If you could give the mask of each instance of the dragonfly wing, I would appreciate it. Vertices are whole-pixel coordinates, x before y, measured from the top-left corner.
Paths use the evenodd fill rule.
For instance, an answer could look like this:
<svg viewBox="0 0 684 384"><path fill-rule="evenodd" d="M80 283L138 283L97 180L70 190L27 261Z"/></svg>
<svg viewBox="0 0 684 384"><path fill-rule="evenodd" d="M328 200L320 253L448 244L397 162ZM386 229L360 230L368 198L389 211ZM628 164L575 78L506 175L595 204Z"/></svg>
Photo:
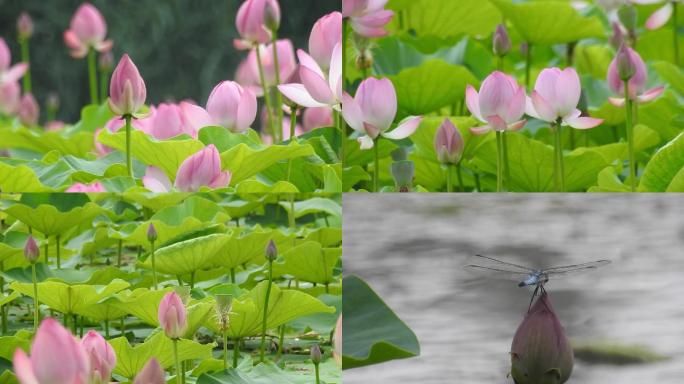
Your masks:
<svg viewBox="0 0 684 384"><path fill-rule="evenodd" d="M468 270L477 274L492 278L506 279L520 281L525 279L535 272L535 270L521 265L506 262L482 255L475 255L469 259L464 269Z"/></svg>
<svg viewBox="0 0 684 384"><path fill-rule="evenodd" d="M563 266L548 268L543 270L543 274L544 273L551 277L558 277L571 275L575 275L592 271L603 266L610 264L612 262L609 260L599 260L592 262Z"/></svg>

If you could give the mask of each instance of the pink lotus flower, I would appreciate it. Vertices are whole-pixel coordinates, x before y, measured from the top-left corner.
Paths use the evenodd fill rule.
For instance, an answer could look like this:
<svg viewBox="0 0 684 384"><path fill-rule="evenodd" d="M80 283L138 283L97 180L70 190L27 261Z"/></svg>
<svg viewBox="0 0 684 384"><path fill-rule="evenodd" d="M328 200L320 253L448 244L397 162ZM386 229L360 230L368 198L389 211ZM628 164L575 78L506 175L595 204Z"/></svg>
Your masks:
<svg viewBox="0 0 684 384"><path fill-rule="evenodd" d="M146 90L145 83L134 63L127 54L124 54L112 74L110 86L110 93L109 104L110 108L115 115L122 116L131 115L135 116L139 110L144 104L146 97Z"/></svg>
<svg viewBox="0 0 684 384"><path fill-rule="evenodd" d="M35 126L39 120L40 109L37 102L31 93L27 93L22 96L19 106L19 110L18 113L20 122L24 125L28 127Z"/></svg>
<svg viewBox="0 0 684 384"><path fill-rule="evenodd" d="M580 79L573 67L562 70L556 67L543 69L537 79L534 89L526 102L526 114L547 122L555 122L560 118L565 125L579 129L585 129L592 128L601 124L604 120L588 117L580 117L581 113L577 106L579 102L581 93Z"/></svg>
<svg viewBox="0 0 684 384"><path fill-rule="evenodd" d="M91 184L76 183L69 187L65 192L72 193L83 193L92 192L92 193L107 192L103 185L99 182L95 182Z"/></svg>
<svg viewBox="0 0 684 384"><path fill-rule="evenodd" d="M32 235L29 235L26 243L24 249L24 255L27 261L33 264L37 262L39 258L40 251L36 242Z"/></svg>
<svg viewBox="0 0 684 384"><path fill-rule="evenodd" d="M313 26L309 39L309 52L311 56L318 64L323 71L329 70L330 62L335 46L342 41L342 14L336 11L326 15L319 19Z"/></svg>
<svg viewBox="0 0 684 384"><path fill-rule="evenodd" d="M201 128L216 125L212 118L205 109L189 101L181 101L179 104L185 123L195 132L199 132Z"/></svg>
<svg viewBox="0 0 684 384"><path fill-rule="evenodd" d="M256 50L252 49L245 60L239 65L235 75L236 81L256 95L263 96L263 88L261 85ZM276 46L278 58L280 82L282 83L290 81L297 68L293 45L289 39L281 39L276 42ZM258 47L261 57L264 73L264 78L267 88L273 86L278 85L276 81L275 61L273 54L273 44L261 45Z"/></svg>
<svg viewBox="0 0 684 384"><path fill-rule="evenodd" d="M172 339L181 339L185 332L187 327L187 314L186 309L179 295L175 292L168 292L163 298L160 303L158 311L158 320L166 335Z"/></svg>
<svg viewBox="0 0 684 384"><path fill-rule="evenodd" d="M342 0L342 13L344 17L349 17L353 30L359 35L370 38L386 36L387 32L384 28L391 20L393 16L393 11L383 9L389 0Z"/></svg>
<svg viewBox="0 0 684 384"><path fill-rule="evenodd" d="M649 16L645 24L645 27L650 30L658 29L663 26L669 21L672 16L674 8L674 1L670 0L631 0L632 3L639 4L652 4L665 3L665 4Z"/></svg>
<svg viewBox="0 0 684 384"><path fill-rule="evenodd" d="M115 352L111 345L97 332L90 330L81 341L82 346L89 358L90 364L90 379L89 384L108 384L110 380L112 371L115 366L117 361Z"/></svg>
<svg viewBox="0 0 684 384"><path fill-rule="evenodd" d="M457 164L461 159L464 148L464 141L462 136L459 131L449 118L445 118L436 133L434 140L434 145L438 161L444 164Z"/></svg>
<svg viewBox="0 0 684 384"><path fill-rule="evenodd" d="M11 67L11 52L4 39L0 37L0 85L16 82L18 80L25 74L28 69L28 63L18 63Z"/></svg>
<svg viewBox="0 0 684 384"><path fill-rule="evenodd" d="M294 83L279 85L278 88L282 94L291 100L295 103L305 107L322 107L327 106L339 109L340 101L342 97L342 48L341 44L337 44L333 50L330 68L326 76L320 67L312 57L302 50L296 51L300 62L299 73L302 84Z"/></svg>
<svg viewBox="0 0 684 384"><path fill-rule="evenodd" d="M185 116L181 107L175 104L166 103L162 103L155 107L146 118L140 120L139 126L143 131L159 140L165 140L182 134L186 134L196 139L198 131L187 121Z"/></svg>
<svg viewBox="0 0 684 384"><path fill-rule="evenodd" d="M234 40L235 47L239 49L248 49L257 44L266 44L272 40L273 32L278 29L280 22L280 8L277 0L246 0L239 8L236 18L236 27L243 40Z"/></svg>
<svg viewBox="0 0 684 384"><path fill-rule="evenodd" d="M64 39L65 43L71 50L70 55L75 58L82 58L86 56L90 48L92 48L99 52L109 51L113 44L111 40L105 40L107 29L106 23L103 17L96 7L89 3L83 3L77 10L71 20L70 28L64 32Z"/></svg>
<svg viewBox="0 0 684 384"><path fill-rule="evenodd" d="M304 131L308 132L316 128L329 127L334 125L333 116L333 110L328 107L316 107L312 108L308 108L304 110L302 121Z"/></svg>
<svg viewBox="0 0 684 384"><path fill-rule="evenodd" d="M549 382L563 383L567 381L572 371L573 365L573 351L565 334L564 330L557 317L546 292L544 292L527 314L515 333L511 349L511 358L512 364L511 375L517 383L526 384Z"/></svg>
<svg viewBox="0 0 684 384"><path fill-rule="evenodd" d="M629 59L634 68L634 73L628 81L629 87L629 98L641 104L653 100L662 94L664 90L664 86L659 86L645 91L647 80L647 74L646 65L638 53L631 48L624 46L621 49L622 54L625 55L625 59ZM609 98L609 102L618 107L624 106L625 102L625 97L624 82L621 78L618 72L618 59L620 53L610 63L607 74L607 82L610 89L615 93L623 97L620 98Z"/></svg>
<svg viewBox="0 0 684 384"><path fill-rule="evenodd" d="M55 320L47 317L41 324L32 343L30 357L20 348L15 351L13 359L14 370L20 384L89 384L90 364L86 353L81 345L75 337Z"/></svg>
<svg viewBox="0 0 684 384"><path fill-rule="evenodd" d="M17 34L20 39L30 39L34 31L34 27L33 22L30 16L27 12L22 12L19 16L17 20Z"/></svg>
<svg viewBox="0 0 684 384"><path fill-rule="evenodd" d="M148 361L140 372L136 376L133 384L166 384L166 382L163 368L162 368L157 359L153 357Z"/></svg>
<svg viewBox="0 0 684 384"><path fill-rule="evenodd" d="M358 139L361 149L371 149L374 145L374 141L380 136L395 140L403 139L413 134L420 124L422 117L410 116L401 121L396 129L388 132L394 120L397 110L397 99L395 89L391 81L386 78L379 79L369 78L361 82L353 99L348 93L343 94L342 112L347 124L362 135Z"/></svg>
<svg viewBox="0 0 684 384"><path fill-rule="evenodd" d="M521 119L525 111L525 89L521 86L511 77L499 71L495 71L486 78L481 85L479 94L470 84L466 89L466 104L473 116L488 125L471 128L471 132L475 134L483 134L491 130L498 131L510 130L515 131L521 129L527 121Z"/></svg>
<svg viewBox="0 0 684 384"><path fill-rule="evenodd" d="M241 133L245 132L255 120L257 107L256 97L249 89L245 89L237 83L232 81L223 81L216 86L212 91L207 102L207 111L209 115L215 123L224 127L232 132Z"/></svg>
<svg viewBox="0 0 684 384"><path fill-rule="evenodd" d="M17 82L8 82L4 83L0 82L0 114L10 116L15 115L19 109L19 105L21 97L21 88Z"/></svg>
<svg viewBox="0 0 684 384"><path fill-rule="evenodd" d="M203 186L207 186L211 188L220 188L228 186L231 176L230 171L221 171L221 160L218 151L214 145L211 144L184 160L177 172L175 182L175 188L184 192L196 192ZM171 189L171 183L167 175L162 171L155 167L151 166L147 168L146 173L142 180L145 187L154 192L169 192Z"/></svg>

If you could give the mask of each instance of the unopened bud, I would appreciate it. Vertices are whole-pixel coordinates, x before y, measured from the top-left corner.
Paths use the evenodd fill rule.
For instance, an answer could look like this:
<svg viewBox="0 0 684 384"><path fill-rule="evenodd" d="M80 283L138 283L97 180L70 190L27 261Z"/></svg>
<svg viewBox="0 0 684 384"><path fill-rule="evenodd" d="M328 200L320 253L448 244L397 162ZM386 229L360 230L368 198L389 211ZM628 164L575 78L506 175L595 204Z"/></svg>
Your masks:
<svg viewBox="0 0 684 384"><path fill-rule="evenodd" d="M37 102L34 97L31 93L26 93L21 99L19 106L19 111L18 113L20 122L24 125L28 127L35 126L38 122L40 113L40 109Z"/></svg>
<svg viewBox="0 0 684 384"><path fill-rule="evenodd" d="M280 8L277 0L267 0L265 5L264 14L264 24L272 31L276 31L279 29L281 16Z"/></svg>
<svg viewBox="0 0 684 384"><path fill-rule="evenodd" d="M460 132L451 121L451 120L446 117L436 132L434 140L434 145L438 161L444 164L457 164L461 159L464 148L464 141Z"/></svg>
<svg viewBox="0 0 684 384"><path fill-rule="evenodd" d="M511 42L506 28L503 24L499 24L496 28L496 30L493 36L493 51L495 55L500 56L505 56L510 50L511 46Z"/></svg>
<svg viewBox="0 0 684 384"><path fill-rule="evenodd" d="M310 355L311 357L312 362L316 365L320 364L322 360L322 352L319 345L315 343L315 345L311 347Z"/></svg>
<svg viewBox="0 0 684 384"><path fill-rule="evenodd" d="M148 227L147 234L147 238L149 242L153 242L157 240L158 236L156 229L153 224L154 223L150 223Z"/></svg>
<svg viewBox="0 0 684 384"><path fill-rule="evenodd" d="M636 70L636 65L627 46L624 43L620 48L617 54L616 63L618 75L622 81L626 81L630 79L635 74Z"/></svg>
<svg viewBox="0 0 684 384"><path fill-rule="evenodd" d="M111 51L107 51L100 54L98 58L98 66L101 71L109 71L113 68L114 64L114 57L112 52Z"/></svg>
<svg viewBox="0 0 684 384"><path fill-rule="evenodd" d="M38 261L39 255L39 249L35 240L30 234L24 248L24 256L30 263L34 264Z"/></svg>
<svg viewBox="0 0 684 384"><path fill-rule="evenodd" d="M269 261L273 261L277 258L278 254L278 251L275 242L272 240L270 240L266 248L265 255L266 253L266 257Z"/></svg>
<svg viewBox="0 0 684 384"><path fill-rule="evenodd" d="M415 166L413 161L409 160L405 160L401 161L397 161L392 163L390 168L393 178L395 182L395 190L399 192L411 192L413 185L413 181Z"/></svg>
<svg viewBox="0 0 684 384"><path fill-rule="evenodd" d="M34 29L33 21L27 12L22 12L17 20L17 32L19 39L29 39L33 35Z"/></svg>

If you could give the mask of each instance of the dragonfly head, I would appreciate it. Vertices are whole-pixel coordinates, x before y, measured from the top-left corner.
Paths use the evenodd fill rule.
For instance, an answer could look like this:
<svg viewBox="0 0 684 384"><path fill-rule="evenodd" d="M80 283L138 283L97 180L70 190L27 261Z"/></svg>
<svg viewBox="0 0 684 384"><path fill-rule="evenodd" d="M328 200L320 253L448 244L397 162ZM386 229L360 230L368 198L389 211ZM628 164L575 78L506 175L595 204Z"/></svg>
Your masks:
<svg viewBox="0 0 684 384"><path fill-rule="evenodd" d="M519 287L523 287L529 284L526 283L526 281L523 281L519 283L518 286Z"/></svg>

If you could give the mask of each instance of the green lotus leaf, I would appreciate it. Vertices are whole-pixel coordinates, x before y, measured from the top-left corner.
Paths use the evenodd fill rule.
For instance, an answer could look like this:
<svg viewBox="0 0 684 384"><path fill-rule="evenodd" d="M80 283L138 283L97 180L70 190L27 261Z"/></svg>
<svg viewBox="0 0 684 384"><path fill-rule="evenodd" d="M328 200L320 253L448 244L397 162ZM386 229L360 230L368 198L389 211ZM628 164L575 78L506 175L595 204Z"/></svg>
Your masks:
<svg viewBox="0 0 684 384"><path fill-rule="evenodd" d="M346 276L343 281L344 290L343 311L344 315L343 322L344 331L343 356L343 370L385 362L390 360L414 357L420 355L420 346L415 335L365 282L356 276Z"/></svg>
<svg viewBox="0 0 684 384"><path fill-rule="evenodd" d="M221 126L208 126L200 129L198 135L198 139L206 145L212 144L216 146L217 150L221 152L225 151L239 144L245 144L251 147L257 147L261 146L261 139L258 132L250 128L245 133L234 133Z"/></svg>
<svg viewBox="0 0 684 384"><path fill-rule="evenodd" d="M41 204L34 208L24 204L16 203L4 209L9 214L35 230L49 236L62 234L84 222L88 222L99 215L107 212L95 203L89 202L81 206L72 209L66 212L60 211L53 205L49 204Z"/></svg>
<svg viewBox="0 0 684 384"><path fill-rule="evenodd" d="M310 384L313 373L313 366L310 364L304 365L293 370L284 370L272 363L264 363L256 366L248 370L240 369L230 369L223 371L211 373L203 373L197 380L197 384L268 384L272 383L285 384ZM337 377L321 372L321 383L340 383L339 372ZM321 363L319 369L323 369L325 363ZM337 368L333 370L339 371Z"/></svg>
<svg viewBox="0 0 684 384"><path fill-rule="evenodd" d="M78 314L88 311L89 307L98 302L130 286L128 282L118 279L116 279L106 286L84 285L85 284L71 285L56 281L44 281L37 284L38 290L39 301L51 308L65 314ZM33 284L29 283L25 283L13 282L10 286L11 289L33 298Z"/></svg>
<svg viewBox="0 0 684 384"><path fill-rule="evenodd" d="M244 180L255 175L263 170L280 161L306 156L314 155L314 149L309 144L301 144L295 141L287 145L274 145L265 147L258 149L254 149L245 144L239 144L226 151L221 153L222 169L230 171L232 175L231 180L231 185L235 185Z"/></svg>
<svg viewBox="0 0 684 384"><path fill-rule="evenodd" d="M684 72L682 69L671 63L663 61L653 63L652 67L656 70L660 77L664 79L670 86L673 89L682 96L684 96Z"/></svg>
<svg viewBox="0 0 684 384"><path fill-rule="evenodd" d="M6 336L0 337L0 358L12 361L15 351L20 348L28 353L32 336L32 332L25 329L17 331L13 336Z"/></svg>
<svg viewBox="0 0 684 384"><path fill-rule="evenodd" d="M294 210L295 218L299 218L308 214L323 213L338 217L342 215L341 206L333 200L325 198L314 197L314 198L301 201L296 201L294 204ZM280 202L279 204L289 213L291 208L289 202Z"/></svg>
<svg viewBox="0 0 684 384"><path fill-rule="evenodd" d="M285 181L279 181L271 185L269 185L257 180L245 180L236 185L235 193L240 194L277 194L298 193L300 192L296 186L289 182Z"/></svg>
<svg viewBox="0 0 684 384"><path fill-rule="evenodd" d="M275 276L289 275L301 280L327 285L335 281L333 274L333 270L342 254L342 248L323 248L320 243L314 242L306 242L281 254L282 260L273 264L273 272Z"/></svg>
<svg viewBox="0 0 684 384"><path fill-rule="evenodd" d="M182 275L189 274L202 269L213 267L216 256L230 239L230 235L220 234L211 234L175 243L165 247L160 248L155 251L156 269L159 272L174 275ZM146 268L151 269L151 257L148 257L142 265Z"/></svg>
<svg viewBox="0 0 684 384"><path fill-rule="evenodd" d="M126 164L125 154L121 152L112 152L112 153L94 160L89 160L71 155L62 157L63 161L69 165L71 178L75 181L85 183L89 183L104 178L109 178L128 175ZM133 173L136 177L140 177L144 176L146 168L143 164L137 162L133 164Z"/></svg>
<svg viewBox="0 0 684 384"><path fill-rule="evenodd" d="M68 180L69 176L69 167L63 162L59 162L47 165L40 162L6 161L0 161L0 188L4 192L19 193L28 191L35 192L47 192L62 188Z"/></svg>
<svg viewBox="0 0 684 384"><path fill-rule="evenodd" d="M340 228L322 227L308 232L305 236L305 241L314 241L320 243L324 247L331 247L336 246L341 244L342 240L342 229Z"/></svg>
<svg viewBox="0 0 684 384"><path fill-rule="evenodd" d="M0 308L16 299L22 295L18 292L14 291L6 295L4 294L0 294Z"/></svg>
<svg viewBox="0 0 684 384"><path fill-rule="evenodd" d="M265 231L261 230L247 233L234 232L230 238L216 255L214 262L218 265L233 269L249 263L262 264L265 260L265 250L270 240L275 242L280 252L288 249L291 242L287 241L290 238L276 230Z"/></svg>
<svg viewBox="0 0 684 384"><path fill-rule="evenodd" d="M230 215L226 214L222 207L212 201L202 197L195 195L187 198L182 203L160 209L159 211L152 216L152 219L160 220L171 225L179 225L183 223L187 217L193 217L204 222L211 222L222 223L230 219Z"/></svg>
<svg viewBox="0 0 684 384"><path fill-rule="evenodd" d="M123 194L124 199L127 201L131 201L139 204L144 207L156 212L163 208L175 205L186 199L191 194L187 193L171 192L173 193L157 193L138 191L130 191Z"/></svg>
<svg viewBox="0 0 684 384"><path fill-rule="evenodd" d="M94 149L94 145L91 132L75 132L71 134L66 134L62 131L38 131L22 127L16 127L11 129L3 129L1 135L3 138L3 147L10 148L18 148L32 150L41 153L45 153L56 150L65 155L71 155L81 157L85 156Z"/></svg>
<svg viewBox="0 0 684 384"><path fill-rule="evenodd" d="M657 151L646 165L640 180L639 190L646 192L684 192L684 133L680 133L678 136Z"/></svg>
<svg viewBox="0 0 684 384"><path fill-rule="evenodd" d="M476 36L488 36L495 28L501 17L497 9L489 3L476 0L415 0L413 1L393 2L389 7L396 10L402 9L410 23L407 27L414 31L419 36L428 35L443 38L465 34Z"/></svg>
<svg viewBox="0 0 684 384"><path fill-rule="evenodd" d="M150 358L155 357L163 368L169 368L175 364L175 359L173 351L173 341L167 337L162 331L152 336L144 342L135 346L131 346L125 337L119 337L109 341L117 356L117 364L112 372L127 378L132 381L136 374L141 371L144 366ZM191 340L182 339L178 341L178 358L182 361L186 360L207 359L211 357L212 350L216 344L201 344Z"/></svg>

